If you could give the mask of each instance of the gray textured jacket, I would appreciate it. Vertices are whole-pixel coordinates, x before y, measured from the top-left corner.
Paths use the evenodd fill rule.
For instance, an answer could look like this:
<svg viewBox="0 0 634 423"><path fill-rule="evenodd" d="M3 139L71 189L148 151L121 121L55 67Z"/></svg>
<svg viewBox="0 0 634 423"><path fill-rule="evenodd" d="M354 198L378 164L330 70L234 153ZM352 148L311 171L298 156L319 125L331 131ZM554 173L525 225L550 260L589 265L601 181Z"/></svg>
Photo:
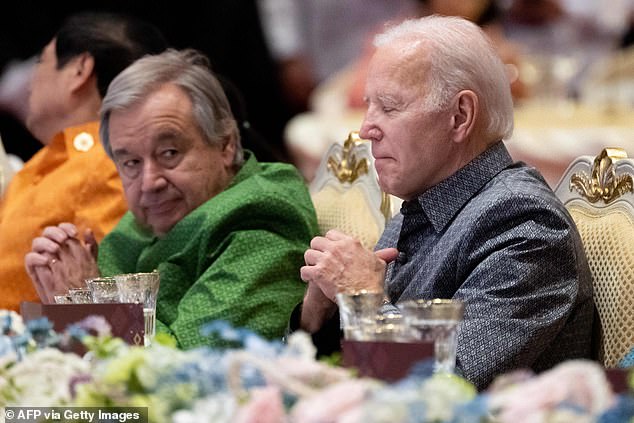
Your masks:
<svg viewBox="0 0 634 423"><path fill-rule="evenodd" d="M593 312L591 277L581 240L571 217L538 172L522 163L513 163L503 143L499 142L453 175L419 196L416 201L404 202L400 214L390 221L376 248L396 247L400 250L399 258L387 268L386 287L392 303L417 298L458 298L466 301L465 320L458 338L457 368L480 388L486 387L495 375L517 368L530 368L539 372L567 359L589 358Z"/></svg>

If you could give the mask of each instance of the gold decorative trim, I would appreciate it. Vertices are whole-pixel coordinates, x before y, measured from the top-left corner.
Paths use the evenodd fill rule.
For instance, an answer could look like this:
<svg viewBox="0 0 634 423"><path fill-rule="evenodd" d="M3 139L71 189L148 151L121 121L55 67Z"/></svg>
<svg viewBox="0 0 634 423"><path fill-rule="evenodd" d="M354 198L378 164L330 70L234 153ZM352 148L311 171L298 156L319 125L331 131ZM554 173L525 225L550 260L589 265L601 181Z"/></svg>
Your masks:
<svg viewBox="0 0 634 423"><path fill-rule="evenodd" d="M627 153L622 148L605 148L601 152L594 160L590 177L584 172L576 173L571 176L569 187L570 191L576 190L582 196L592 203L603 200L607 205L627 192L634 192L634 182L631 174L625 173L617 176L615 165L618 160L627 158Z"/></svg>
<svg viewBox="0 0 634 423"><path fill-rule="evenodd" d="M328 158L327 165L327 169L335 175L340 183L351 183L357 180L359 177L368 173L370 165L368 159L364 158L358 160L354 151L354 147L368 141L360 139L358 131L351 131L347 139L344 143L340 158L336 152ZM384 217L386 222L392 217L391 202L390 196L386 192L381 192L381 197L380 212Z"/></svg>
<svg viewBox="0 0 634 423"><path fill-rule="evenodd" d="M354 131L349 134L349 135L343 146L341 158L332 155L328 158L327 165L327 169L333 173L341 183L352 183L361 176L368 173L369 165L368 160L364 158L358 161L357 160L356 154L354 154L354 146L358 143L364 142L358 137L358 132Z"/></svg>
<svg viewBox="0 0 634 423"><path fill-rule="evenodd" d="M391 200L390 195L384 192L381 192L382 196L381 204L380 206L380 210L385 219L386 223L387 222L391 219L392 215L392 211Z"/></svg>
<svg viewBox="0 0 634 423"><path fill-rule="evenodd" d="M136 332L133 338L133 341L134 345L139 346L144 345L144 340L143 336L141 336L139 332Z"/></svg>

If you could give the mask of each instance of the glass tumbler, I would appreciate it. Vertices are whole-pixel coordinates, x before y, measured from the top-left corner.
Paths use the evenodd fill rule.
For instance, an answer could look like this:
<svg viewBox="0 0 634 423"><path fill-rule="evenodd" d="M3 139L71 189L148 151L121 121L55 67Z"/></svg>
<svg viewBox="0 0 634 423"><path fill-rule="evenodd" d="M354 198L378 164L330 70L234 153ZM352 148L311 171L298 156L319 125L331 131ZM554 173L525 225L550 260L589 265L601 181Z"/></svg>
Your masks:
<svg viewBox="0 0 634 423"><path fill-rule="evenodd" d="M115 303L119 302L119 295L116 280L112 277L99 277L85 280L85 283L92 293L93 301L95 303Z"/></svg>
<svg viewBox="0 0 634 423"><path fill-rule="evenodd" d="M64 294L66 295L56 295L54 296L54 300L56 304L71 304L74 302L69 294Z"/></svg>
<svg viewBox="0 0 634 423"><path fill-rule="evenodd" d="M83 287L85 288L70 288L68 292L73 304L88 304L93 302L92 295L90 289Z"/></svg>

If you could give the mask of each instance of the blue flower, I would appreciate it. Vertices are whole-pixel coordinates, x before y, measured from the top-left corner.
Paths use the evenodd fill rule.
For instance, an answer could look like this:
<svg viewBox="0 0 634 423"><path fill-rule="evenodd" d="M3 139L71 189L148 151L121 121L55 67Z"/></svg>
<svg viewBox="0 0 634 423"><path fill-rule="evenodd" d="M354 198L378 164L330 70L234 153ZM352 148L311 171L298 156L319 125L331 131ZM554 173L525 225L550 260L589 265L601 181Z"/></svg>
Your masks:
<svg viewBox="0 0 634 423"><path fill-rule="evenodd" d="M12 318L10 314L6 314L6 315L0 317L0 325L2 332L2 334L6 335L10 334L12 325Z"/></svg>
<svg viewBox="0 0 634 423"><path fill-rule="evenodd" d="M86 329L79 325L75 324L72 324L67 327L66 331L69 336L73 339L80 341L86 336L88 335L88 333Z"/></svg>
<svg viewBox="0 0 634 423"><path fill-rule="evenodd" d="M53 328L53 324L45 317L40 317L42 318L33 319L27 322L27 328L31 334L35 335L41 332L48 334Z"/></svg>
<svg viewBox="0 0 634 423"><path fill-rule="evenodd" d="M625 368L634 367L634 347L633 349L629 351L627 355L618 363L617 367L621 368Z"/></svg>
<svg viewBox="0 0 634 423"><path fill-rule="evenodd" d="M227 389L225 376L227 371L224 356L216 351L206 348L202 348L188 352L190 360L177 367L170 373L164 375L160 380L160 385L166 386L185 383L194 385L201 396L204 396L224 391Z"/></svg>
<svg viewBox="0 0 634 423"><path fill-rule="evenodd" d="M632 421L634 414L634 398L630 395L618 395L616 404L611 408L598 417L597 423L618 423Z"/></svg>
<svg viewBox="0 0 634 423"><path fill-rule="evenodd" d="M45 316L40 318L31 320L26 323L27 332L29 333L36 344L37 348L43 348L57 344L60 339L59 335L53 331L53 324Z"/></svg>
<svg viewBox="0 0 634 423"><path fill-rule="evenodd" d="M490 416L490 411L488 407L488 396L485 394L481 394L471 401L462 404L458 404L454 409L454 415L450 423L480 423L484 421L487 421Z"/></svg>
<svg viewBox="0 0 634 423"><path fill-rule="evenodd" d="M222 320L216 320L202 326L200 330L201 335L207 337L216 336L225 341L243 344L247 336L253 332L246 329L233 327L229 322Z"/></svg>
<svg viewBox="0 0 634 423"><path fill-rule="evenodd" d="M0 357L7 355L12 354L16 352L15 349L12 339L8 336L4 335L0 335Z"/></svg>

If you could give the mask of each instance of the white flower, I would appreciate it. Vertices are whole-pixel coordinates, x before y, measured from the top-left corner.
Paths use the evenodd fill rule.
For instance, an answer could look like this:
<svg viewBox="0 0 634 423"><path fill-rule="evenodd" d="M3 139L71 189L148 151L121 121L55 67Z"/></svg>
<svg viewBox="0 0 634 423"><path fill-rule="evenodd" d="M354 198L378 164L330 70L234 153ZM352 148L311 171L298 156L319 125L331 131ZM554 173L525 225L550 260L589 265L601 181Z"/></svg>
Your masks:
<svg viewBox="0 0 634 423"><path fill-rule="evenodd" d="M90 373L89 364L78 356L74 354L64 353L56 349L47 348L30 353L22 360L8 367L0 370L0 406L10 405L15 406L31 406L36 405L42 407L63 405L71 403L71 382L73 378Z"/></svg>
<svg viewBox="0 0 634 423"><path fill-rule="evenodd" d="M191 410L179 410L172 414L172 419L173 423L231 423L236 412L237 407L236 402L234 397L228 393L220 393L203 399L197 400Z"/></svg>
<svg viewBox="0 0 634 423"><path fill-rule="evenodd" d="M314 360L316 356L317 350L313 343L310 335L303 331L297 331L288 336L287 345L282 355L291 356L308 360Z"/></svg>

